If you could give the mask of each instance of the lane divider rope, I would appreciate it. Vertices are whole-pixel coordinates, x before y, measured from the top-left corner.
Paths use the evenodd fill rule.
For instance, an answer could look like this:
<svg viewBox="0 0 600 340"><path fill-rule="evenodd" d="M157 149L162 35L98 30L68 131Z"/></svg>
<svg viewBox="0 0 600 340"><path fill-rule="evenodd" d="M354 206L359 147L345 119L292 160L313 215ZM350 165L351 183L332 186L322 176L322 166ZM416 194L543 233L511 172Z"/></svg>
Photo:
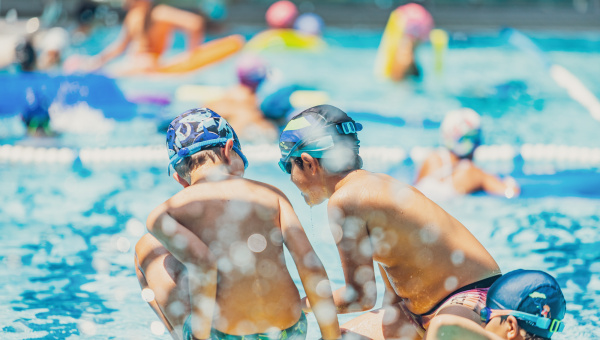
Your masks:
<svg viewBox="0 0 600 340"><path fill-rule="evenodd" d="M41 147L14 145L0 145L0 163L21 163L72 164L77 158L85 165L108 163L134 163L167 164L167 154L164 146L159 145L124 147L90 148L83 148L79 149L63 147ZM600 165L600 148L545 144L524 144L520 148L506 144L501 145L483 145L477 148L474 156L475 162L510 162L519 154L524 162L539 163L549 162L553 163L576 164L588 166ZM432 147L414 147L408 152L402 147L361 147L360 155L366 162L375 163L379 165L393 165L401 163L409 158L416 163L422 162L429 153L436 149ZM276 163L280 158L279 148L275 145L247 145L243 149L249 160L256 163Z"/></svg>

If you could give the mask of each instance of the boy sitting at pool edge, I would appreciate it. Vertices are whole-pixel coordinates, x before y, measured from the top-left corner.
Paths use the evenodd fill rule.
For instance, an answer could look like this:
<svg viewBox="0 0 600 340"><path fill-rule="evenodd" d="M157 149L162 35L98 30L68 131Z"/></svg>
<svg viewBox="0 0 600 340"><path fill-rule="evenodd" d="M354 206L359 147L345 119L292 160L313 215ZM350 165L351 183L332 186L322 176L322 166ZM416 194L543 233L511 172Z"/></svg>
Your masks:
<svg viewBox="0 0 600 340"><path fill-rule="evenodd" d="M245 336L252 338L305 339L307 324L302 310L299 293L285 265L283 243L287 246L295 262L308 298L316 307L315 314L323 339L339 339L340 332L328 278L322 264L312 248L290 203L283 193L270 185L242 178L247 162L236 134L225 120L209 109L195 109L183 113L170 124L167 134L167 143L173 177L185 188L153 210L147 220L148 233L136 244L136 269L142 288L152 290L148 302L175 339L241 339Z"/></svg>
<svg viewBox="0 0 600 340"><path fill-rule="evenodd" d="M554 278L545 272L533 270L515 270L504 275L491 286L487 295L486 307L480 311L481 325L468 320L449 315L440 316L433 321L428 329L427 340L548 340L557 332L562 332L564 328L562 321L566 312L566 302L560 287Z"/></svg>
<svg viewBox="0 0 600 340"><path fill-rule="evenodd" d="M312 206L329 199L328 206L329 224L340 255L345 278L345 286L333 292L338 313L365 311L374 307L377 296L373 261L377 262L386 287L382 308L362 315L344 324L343 328L374 339L421 338L432 319L441 314L452 314L475 321L479 320L479 309L484 308L487 290L500 275L500 269L490 254L462 224L414 188L389 176L361 170L362 162L358 153L359 143L357 132L363 128L338 108L328 105L321 105L306 110L292 118L282 133L280 139L281 158L280 167L291 176L291 181L299 188L307 203ZM311 307L306 302L305 311Z"/></svg>

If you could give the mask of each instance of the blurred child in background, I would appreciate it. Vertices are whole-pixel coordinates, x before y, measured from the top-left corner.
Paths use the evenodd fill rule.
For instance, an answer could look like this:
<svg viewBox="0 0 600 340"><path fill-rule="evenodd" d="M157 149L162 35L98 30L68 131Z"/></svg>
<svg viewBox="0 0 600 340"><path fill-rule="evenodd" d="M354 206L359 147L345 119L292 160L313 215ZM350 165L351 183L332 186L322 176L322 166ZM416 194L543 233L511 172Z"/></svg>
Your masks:
<svg viewBox="0 0 600 340"><path fill-rule="evenodd" d="M260 109L256 93L258 87L264 82L267 77L268 70L265 61L254 54L245 54L240 57L237 64L237 75L239 83L227 90L223 97L208 103L206 106L218 112L231 123L231 124L239 133L240 138L246 140L272 142L276 140L278 136L278 130L274 123L267 119Z"/></svg>
<svg viewBox="0 0 600 340"><path fill-rule="evenodd" d="M511 198L519 194L520 190L514 179L509 177L503 180L478 168L473 162L474 152L481 143L481 118L473 109L464 108L448 112L442 123L441 131L444 147L440 148L429 155L423 163L418 173L415 186L427 196L435 200L442 200L482 190L490 194L499 195Z"/></svg>
<svg viewBox="0 0 600 340"><path fill-rule="evenodd" d="M398 7L395 11L399 12L398 18L402 21L403 30L403 34L397 49L394 54L393 59L390 77L393 80L398 81L410 76L414 76L419 77L421 73L415 59L415 51L421 42L428 40L429 36L429 32L434 28L434 22L432 16L423 6L414 3L411 3Z"/></svg>

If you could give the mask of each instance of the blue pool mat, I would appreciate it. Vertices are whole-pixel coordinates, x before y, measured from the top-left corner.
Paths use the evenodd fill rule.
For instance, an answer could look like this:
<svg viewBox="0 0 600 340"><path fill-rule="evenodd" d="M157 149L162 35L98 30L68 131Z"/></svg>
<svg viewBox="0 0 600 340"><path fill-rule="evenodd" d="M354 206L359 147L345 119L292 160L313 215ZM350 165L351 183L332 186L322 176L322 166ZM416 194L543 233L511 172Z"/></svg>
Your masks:
<svg viewBox="0 0 600 340"><path fill-rule="evenodd" d="M577 197L600 198L600 173L596 170L569 170L545 175L515 175L513 176L517 182L521 187L521 197L543 197L548 196L571 197Z"/></svg>
<svg viewBox="0 0 600 340"><path fill-rule="evenodd" d="M107 118L124 121L132 119L136 113L136 105L128 101L113 79L97 74L73 75L52 75L33 72L34 73L0 74L0 83L5 84L0 92L0 116L11 116L19 113L28 105L26 93L29 87L39 95L43 96L48 105L56 100L65 105L73 105L79 102L86 102L90 107L102 110Z"/></svg>

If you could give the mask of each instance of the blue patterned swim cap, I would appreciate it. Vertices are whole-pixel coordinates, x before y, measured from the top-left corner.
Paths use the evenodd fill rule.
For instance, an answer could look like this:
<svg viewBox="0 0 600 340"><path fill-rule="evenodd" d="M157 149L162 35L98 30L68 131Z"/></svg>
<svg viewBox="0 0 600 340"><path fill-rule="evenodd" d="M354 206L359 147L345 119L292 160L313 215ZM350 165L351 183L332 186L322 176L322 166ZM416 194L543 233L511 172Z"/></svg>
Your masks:
<svg viewBox="0 0 600 340"><path fill-rule="evenodd" d="M171 122L167 130L166 142L169 156L169 176L172 167L178 165L183 159L208 148L219 146L224 146L229 139L233 139L234 144L233 149L240 157L244 163L244 167L247 168L248 162L242 151L240 142L235 132L226 120L213 111L207 108L198 108L186 111Z"/></svg>

